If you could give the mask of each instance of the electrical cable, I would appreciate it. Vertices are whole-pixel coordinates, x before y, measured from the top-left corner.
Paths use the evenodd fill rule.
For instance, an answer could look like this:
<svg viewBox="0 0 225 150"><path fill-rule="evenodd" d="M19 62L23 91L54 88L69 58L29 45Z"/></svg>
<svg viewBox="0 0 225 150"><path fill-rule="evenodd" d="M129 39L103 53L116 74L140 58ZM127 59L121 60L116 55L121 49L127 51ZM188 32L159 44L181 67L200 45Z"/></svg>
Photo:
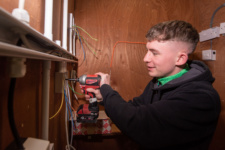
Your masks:
<svg viewBox="0 0 225 150"><path fill-rule="evenodd" d="M84 41L84 42L87 46L92 52L95 56L96 57L97 57L96 54L95 50L93 50L93 49L82 36L80 36Z"/></svg>
<svg viewBox="0 0 225 150"><path fill-rule="evenodd" d="M75 30L75 33L80 36L77 37L81 37L84 41L84 42L87 46L92 52L95 56L96 57L97 57L96 54L95 50L92 48L84 38L83 36L79 35L78 31L75 27L73 30Z"/></svg>
<svg viewBox="0 0 225 150"><path fill-rule="evenodd" d="M98 41L98 39L94 38L86 31L82 28L78 26L75 26L75 27L80 29L86 33L90 38L96 41Z"/></svg>
<svg viewBox="0 0 225 150"><path fill-rule="evenodd" d="M27 48L31 49L32 47L29 42L25 35L24 34L20 34L20 37Z"/></svg>
<svg viewBox="0 0 225 150"><path fill-rule="evenodd" d="M213 22L214 17L218 10L219 10L223 7L225 7L225 3L223 4L216 9L213 13L212 17L211 18L210 24L210 28L212 28ZM210 41L211 51L212 49L212 38Z"/></svg>
<svg viewBox="0 0 225 150"><path fill-rule="evenodd" d="M57 112L51 117L48 119L53 119L58 113L59 115L60 110L61 111L63 105L64 97L64 93L63 95L64 90L62 88L62 100L59 108ZM63 82L64 82L62 79L62 84L63 86Z"/></svg>
<svg viewBox="0 0 225 150"><path fill-rule="evenodd" d="M82 65L86 58L86 56L83 46L79 33L78 29L77 31L78 37L81 44L81 45L83 52L84 58L80 65Z"/></svg>
<svg viewBox="0 0 225 150"><path fill-rule="evenodd" d="M73 88L69 87L73 90L71 91L74 91L73 93L75 98L76 98L77 101L78 99L78 98L76 94L75 94L74 86L71 80L72 85L71 83L72 87ZM77 92L76 91L76 93L77 93ZM80 92L80 94L81 94L81 93Z"/></svg>
<svg viewBox="0 0 225 150"><path fill-rule="evenodd" d="M75 90L74 86L74 83L76 82L72 81L71 82L72 88L70 87L72 90L73 91L75 91L74 88ZM76 92L73 92L75 98L78 102L78 98L76 94L74 93ZM71 74L70 77L72 78L76 78L75 75L74 77L71 70ZM68 84L69 86L69 83Z"/></svg>
<svg viewBox="0 0 225 150"><path fill-rule="evenodd" d="M110 69L110 73L109 73L111 77L111 71L113 59L115 48L118 43L122 43L135 44L147 44L144 42L137 42L123 41L117 41L114 45L112 54L111 58Z"/></svg>
<svg viewBox="0 0 225 150"><path fill-rule="evenodd" d="M72 132L74 127L75 130L75 126L73 122L73 114L70 106L71 106L70 96L69 91L68 82L65 83L64 93L66 106L65 121L66 132L67 144L65 148L67 149L65 150L70 150L71 147L73 150L75 150L75 149L72 145L72 139L73 141L72 136L73 136L71 133L71 141L69 144L68 133L68 128L67 121L69 121L70 120L69 117L71 114L71 128ZM67 97L66 95L68 95L68 99Z"/></svg>
<svg viewBox="0 0 225 150"><path fill-rule="evenodd" d="M65 126L66 134L66 138L67 144L65 148L66 150L70 150L69 146L68 148L69 142L68 136L69 138L68 133L68 124L67 123L69 119L68 117L69 115L67 104L66 97L66 92L64 88L64 92L66 107L65 112L66 110L65 115Z"/></svg>
<svg viewBox="0 0 225 150"><path fill-rule="evenodd" d="M14 91L16 82L16 78L11 78L9 91L8 96L8 114L10 127L15 140L17 146L19 150L24 150L24 148L20 137L17 130L14 119L13 103L14 97Z"/></svg>
<svg viewBox="0 0 225 150"><path fill-rule="evenodd" d="M71 99L70 95L67 97L69 98L68 101L69 106L70 110L69 108L71 115L71 136L70 140L71 138L70 145L72 145L73 139L73 130L76 130L75 123L74 118L73 120L74 114L73 116L73 111L75 112L75 111L72 106L71 105ZM68 94L70 93L68 85L69 85L67 80L67 90ZM73 110L72 112L72 108Z"/></svg>
<svg viewBox="0 0 225 150"><path fill-rule="evenodd" d="M71 105L70 96L69 92L69 88L67 86L68 97L66 97L67 102L67 106L68 106L71 118L73 126L71 126L75 128L73 129L76 129L74 124L73 123L73 115Z"/></svg>
<svg viewBox="0 0 225 150"><path fill-rule="evenodd" d="M71 100L70 93L68 85L68 80L67 83L67 87L68 97L67 101L68 100L69 107L71 119L71 130L75 129L74 130L76 129L73 118L73 112L71 108ZM72 145L72 139L73 141L72 136L72 134L71 137L70 145ZM73 127L74 127L74 128L73 129Z"/></svg>
<svg viewBox="0 0 225 150"><path fill-rule="evenodd" d="M62 95L62 100L59 108L57 112L51 117L48 119L53 119L54 117L58 115L62 108L64 99L63 93Z"/></svg>
<svg viewBox="0 0 225 150"><path fill-rule="evenodd" d="M68 83L68 85L73 92L79 95L85 95L83 93L79 93L73 90L75 89L71 88L71 87Z"/></svg>
<svg viewBox="0 0 225 150"><path fill-rule="evenodd" d="M68 134L68 129L67 125L68 127L67 123L68 119L67 118L68 112L66 100L65 98L66 107L65 112L65 124L66 136L66 140L67 144L65 148L67 150L68 150L67 145L69 145ZM64 97L65 95L65 88L64 90Z"/></svg>

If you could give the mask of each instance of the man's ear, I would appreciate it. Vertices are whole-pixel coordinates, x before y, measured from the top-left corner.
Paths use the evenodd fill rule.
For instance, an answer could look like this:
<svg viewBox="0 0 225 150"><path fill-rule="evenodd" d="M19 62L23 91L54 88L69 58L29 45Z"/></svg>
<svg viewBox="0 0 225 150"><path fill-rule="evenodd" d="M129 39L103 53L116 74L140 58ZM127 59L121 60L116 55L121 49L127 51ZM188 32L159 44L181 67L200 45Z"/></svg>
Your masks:
<svg viewBox="0 0 225 150"><path fill-rule="evenodd" d="M178 55L176 62L177 67L178 66L181 66L185 64L187 62L188 58L188 54L185 52L179 52Z"/></svg>

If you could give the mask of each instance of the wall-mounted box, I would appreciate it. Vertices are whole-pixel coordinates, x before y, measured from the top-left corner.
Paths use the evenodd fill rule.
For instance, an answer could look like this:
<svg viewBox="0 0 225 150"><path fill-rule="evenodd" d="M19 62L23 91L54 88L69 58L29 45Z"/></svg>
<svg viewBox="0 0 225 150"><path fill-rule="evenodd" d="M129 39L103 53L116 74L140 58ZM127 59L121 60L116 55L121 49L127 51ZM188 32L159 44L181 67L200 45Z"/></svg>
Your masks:
<svg viewBox="0 0 225 150"><path fill-rule="evenodd" d="M216 60L216 50L203 50L202 53L202 59L205 60Z"/></svg>

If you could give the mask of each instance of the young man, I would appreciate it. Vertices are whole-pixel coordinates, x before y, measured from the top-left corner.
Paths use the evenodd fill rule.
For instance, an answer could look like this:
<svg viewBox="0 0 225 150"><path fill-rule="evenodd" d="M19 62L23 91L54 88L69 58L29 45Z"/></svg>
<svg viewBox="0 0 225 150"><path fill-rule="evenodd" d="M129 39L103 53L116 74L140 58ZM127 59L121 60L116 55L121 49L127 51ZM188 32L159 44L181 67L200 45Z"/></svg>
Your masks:
<svg viewBox="0 0 225 150"><path fill-rule="evenodd" d="M142 95L133 99L133 101L126 102L119 94L110 87L110 78L108 74L98 73L102 77L100 90L87 89L91 92L94 92L99 99L103 99L106 113L122 132L126 134L141 145L144 149L171 150L204 150L208 149L211 140L215 131L220 111L220 99L218 94L212 85L214 79L208 67L203 63L199 61L192 61L188 60L188 55L194 51L199 40L198 32L189 23L182 21L168 21L156 25L151 28L146 35L147 41L147 52L144 58L150 76L154 77L146 87Z"/></svg>

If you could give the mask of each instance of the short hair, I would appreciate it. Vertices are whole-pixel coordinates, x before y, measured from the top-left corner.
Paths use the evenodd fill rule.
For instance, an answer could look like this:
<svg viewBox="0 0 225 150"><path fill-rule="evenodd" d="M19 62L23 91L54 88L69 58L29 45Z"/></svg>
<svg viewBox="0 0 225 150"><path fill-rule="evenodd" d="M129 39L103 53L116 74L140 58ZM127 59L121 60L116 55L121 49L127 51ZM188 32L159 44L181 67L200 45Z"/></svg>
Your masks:
<svg viewBox="0 0 225 150"><path fill-rule="evenodd" d="M174 20L172 21L163 22L158 24L157 24L154 26L147 32L146 37L149 42L156 40L159 41L181 41L190 44L189 51L194 52L195 49L199 40L199 35L197 31L191 24L184 21Z"/></svg>

